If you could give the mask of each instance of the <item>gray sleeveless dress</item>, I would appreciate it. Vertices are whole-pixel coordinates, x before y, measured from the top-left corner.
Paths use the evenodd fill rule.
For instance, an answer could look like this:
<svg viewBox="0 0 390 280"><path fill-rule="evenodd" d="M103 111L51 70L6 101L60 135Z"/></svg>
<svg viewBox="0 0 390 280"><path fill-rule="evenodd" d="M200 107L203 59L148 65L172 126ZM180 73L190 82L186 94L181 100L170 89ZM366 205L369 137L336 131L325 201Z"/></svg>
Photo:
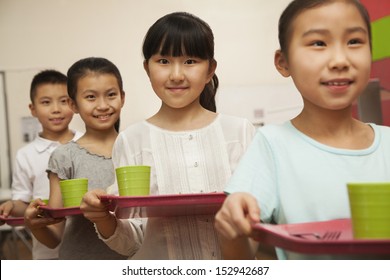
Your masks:
<svg viewBox="0 0 390 280"><path fill-rule="evenodd" d="M112 159L90 153L75 142L70 142L59 147L52 153L46 170L57 174L60 179L84 178L88 178L88 190L100 188L104 189L114 183L115 175ZM112 250L101 240L98 237L93 224L82 215L67 217L66 222L65 230L59 252L59 259L66 259L79 260L83 259L90 260L113 259L126 259L127 257L119 254Z"/></svg>

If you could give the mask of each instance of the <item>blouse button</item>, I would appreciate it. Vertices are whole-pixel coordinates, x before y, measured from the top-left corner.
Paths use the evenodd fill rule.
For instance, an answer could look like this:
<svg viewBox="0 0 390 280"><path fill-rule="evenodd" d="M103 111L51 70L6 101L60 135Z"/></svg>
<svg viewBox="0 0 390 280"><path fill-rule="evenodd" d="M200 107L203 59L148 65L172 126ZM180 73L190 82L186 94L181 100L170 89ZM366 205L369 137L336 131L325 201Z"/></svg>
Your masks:
<svg viewBox="0 0 390 280"><path fill-rule="evenodd" d="M193 139L193 135L191 133L189 136L189 140L192 140Z"/></svg>
<svg viewBox="0 0 390 280"><path fill-rule="evenodd" d="M195 162L194 165L194 167L198 167L198 162Z"/></svg>

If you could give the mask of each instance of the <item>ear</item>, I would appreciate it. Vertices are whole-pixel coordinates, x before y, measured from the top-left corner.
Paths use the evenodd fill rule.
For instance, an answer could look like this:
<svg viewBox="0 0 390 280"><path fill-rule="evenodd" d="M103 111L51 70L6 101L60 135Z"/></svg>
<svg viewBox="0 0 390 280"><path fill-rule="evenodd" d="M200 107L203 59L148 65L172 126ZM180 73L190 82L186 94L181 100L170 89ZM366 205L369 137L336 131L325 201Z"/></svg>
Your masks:
<svg viewBox="0 0 390 280"><path fill-rule="evenodd" d="M76 114L80 113L79 112L77 105L71 98L68 98L68 104L72 111Z"/></svg>
<svg viewBox="0 0 390 280"><path fill-rule="evenodd" d="M274 60L274 64L279 73L284 77L289 77L290 75L287 58L285 56L281 51L282 50L277 50L275 53Z"/></svg>
<svg viewBox="0 0 390 280"><path fill-rule="evenodd" d="M149 77L150 77L149 73L149 69L148 62L147 60L144 60L143 65L144 69L146 72L148 76Z"/></svg>
<svg viewBox="0 0 390 280"><path fill-rule="evenodd" d="M217 62L214 58L210 63L209 68L209 72L207 78L208 82L210 82L215 73L217 66Z"/></svg>
<svg viewBox="0 0 390 280"><path fill-rule="evenodd" d="M35 107L33 103L30 103L29 106L30 111L32 116L34 117L38 117L36 115L36 112Z"/></svg>
<svg viewBox="0 0 390 280"><path fill-rule="evenodd" d="M122 102L121 108L122 108L125 102L125 94L124 90L121 94L121 104Z"/></svg>

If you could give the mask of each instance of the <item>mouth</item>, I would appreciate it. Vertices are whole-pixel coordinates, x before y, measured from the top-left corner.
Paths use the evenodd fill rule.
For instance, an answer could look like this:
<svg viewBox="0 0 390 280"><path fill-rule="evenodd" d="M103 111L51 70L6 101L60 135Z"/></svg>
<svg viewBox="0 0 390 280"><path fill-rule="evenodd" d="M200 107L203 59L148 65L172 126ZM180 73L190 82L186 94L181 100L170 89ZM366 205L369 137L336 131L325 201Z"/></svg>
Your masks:
<svg viewBox="0 0 390 280"><path fill-rule="evenodd" d="M106 120L110 118L113 114L112 112L111 114L99 115L93 115L93 117L98 119L101 120Z"/></svg>
<svg viewBox="0 0 390 280"><path fill-rule="evenodd" d="M333 87L343 87L348 86L354 82L351 80L339 80L335 81L336 80L332 81L321 82L322 85Z"/></svg>
<svg viewBox="0 0 390 280"><path fill-rule="evenodd" d="M173 92L178 92L183 91L189 88L190 87L182 86L177 86L175 87L167 87L167 89Z"/></svg>
<svg viewBox="0 0 390 280"><path fill-rule="evenodd" d="M62 122L64 119L65 118L50 118L49 121L56 123Z"/></svg>

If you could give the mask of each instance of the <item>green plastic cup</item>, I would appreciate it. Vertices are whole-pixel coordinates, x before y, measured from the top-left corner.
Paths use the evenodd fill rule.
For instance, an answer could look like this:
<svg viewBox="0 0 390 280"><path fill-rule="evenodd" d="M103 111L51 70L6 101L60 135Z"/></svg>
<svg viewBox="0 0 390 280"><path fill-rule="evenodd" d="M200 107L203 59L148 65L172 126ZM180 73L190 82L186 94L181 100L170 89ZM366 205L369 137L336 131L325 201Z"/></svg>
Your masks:
<svg viewBox="0 0 390 280"><path fill-rule="evenodd" d="M88 179L86 178L76 178L78 179L61 180L60 183L61 192L62 196L63 204L64 207L71 207L80 206L81 200L84 195L88 190Z"/></svg>
<svg viewBox="0 0 390 280"><path fill-rule="evenodd" d="M369 182L365 183L347 183L350 206L353 231L354 237L357 239L386 239L390 238L390 182Z"/></svg>
<svg viewBox="0 0 390 280"><path fill-rule="evenodd" d="M150 194L150 174L151 166L124 166L116 169L116 174L119 192L119 196L146 196Z"/></svg>

